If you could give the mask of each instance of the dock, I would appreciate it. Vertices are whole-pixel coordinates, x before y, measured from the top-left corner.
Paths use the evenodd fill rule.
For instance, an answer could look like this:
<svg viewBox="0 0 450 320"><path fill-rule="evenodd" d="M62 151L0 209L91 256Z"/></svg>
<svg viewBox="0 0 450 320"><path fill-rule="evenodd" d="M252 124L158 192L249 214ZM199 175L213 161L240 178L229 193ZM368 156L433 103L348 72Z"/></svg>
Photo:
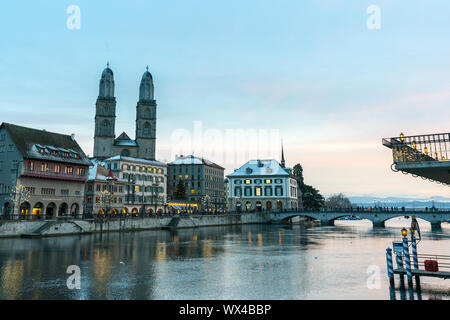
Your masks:
<svg viewBox="0 0 450 320"><path fill-rule="evenodd" d="M412 276L422 276L439 278L446 279L450 279L450 272L446 271L439 271L435 272L423 270L419 269L417 270L411 269ZM405 275L407 274L405 269L394 269L394 274Z"/></svg>

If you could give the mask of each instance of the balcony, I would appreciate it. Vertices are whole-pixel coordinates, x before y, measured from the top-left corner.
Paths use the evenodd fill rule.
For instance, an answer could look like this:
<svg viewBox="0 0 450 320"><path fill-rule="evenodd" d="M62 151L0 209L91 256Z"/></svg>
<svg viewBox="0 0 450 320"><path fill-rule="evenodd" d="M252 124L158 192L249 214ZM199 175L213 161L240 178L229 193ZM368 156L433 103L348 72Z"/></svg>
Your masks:
<svg viewBox="0 0 450 320"><path fill-rule="evenodd" d="M396 172L401 171L406 174L410 173L415 177L419 176L425 179L445 184L450 184L450 133L440 133L438 134L431 134L411 136L406 136L402 134L399 137L387 138L382 139L382 144L392 150L393 162L391 169Z"/></svg>
<svg viewBox="0 0 450 320"><path fill-rule="evenodd" d="M86 174L82 176L77 176L76 174L68 175L70 174L58 173L53 172L55 171L50 170L46 171L34 170L29 170L26 166L20 176L46 179L59 180L71 181L84 182L87 180L87 174Z"/></svg>

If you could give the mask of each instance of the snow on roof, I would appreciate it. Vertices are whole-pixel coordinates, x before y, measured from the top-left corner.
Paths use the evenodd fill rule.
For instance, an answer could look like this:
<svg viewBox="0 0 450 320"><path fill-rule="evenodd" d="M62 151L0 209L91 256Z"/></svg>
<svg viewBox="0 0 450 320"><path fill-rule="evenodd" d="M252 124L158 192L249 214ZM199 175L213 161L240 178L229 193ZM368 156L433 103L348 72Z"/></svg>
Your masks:
<svg viewBox="0 0 450 320"><path fill-rule="evenodd" d="M289 176L289 173L287 169L282 167L277 161L272 159L273 160L251 160L246 163L238 169L237 169L232 173L226 176L229 177L254 176Z"/></svg>
<svg viewBox="0 0 450 320"><path fill-rule="evenodd" d="M136 141L132 140L117 140L117 138L114 142L115 145L120 146L137 146L137 145Z"/></svg>
<svg viewBox="0 0 450 320"><path fill-rule="evenodd" d="M177 156L175 160L169 163L169 165L189 165L204 164L206 165L218 167L223 169L222 167L209 160L202 158L195 157L194 155L190 155L188 156Z"/></svg>
<svg viewBox="0 0 450 320"><path fill-rule="evenodd" d="M117 155L115 156L114 156L105 160L105 162L115 161L119 160L120 161L129 161L137 163L153 165L166 166L168 166L164 163L159 161L154 160L150 160L138 158L122 156L121 155Z"/></svg>
<svg viewBox="0 0 450 320"><path fill-rule="evenodd" d="M89 171L88 180L111 180L111 177L107 176L111 173L103 166L103 163L96 159L92 159L94 160L90 160L94 163L94 165L89 167ZM115 177L117 178L116 180L124 182L126 180Z"/></svg>

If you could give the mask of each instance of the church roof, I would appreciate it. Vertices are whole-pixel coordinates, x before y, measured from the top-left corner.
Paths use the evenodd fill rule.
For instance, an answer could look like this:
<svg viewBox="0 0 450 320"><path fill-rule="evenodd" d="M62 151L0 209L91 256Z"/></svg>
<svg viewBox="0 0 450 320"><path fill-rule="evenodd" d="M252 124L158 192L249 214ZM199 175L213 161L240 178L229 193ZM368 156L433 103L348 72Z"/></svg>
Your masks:
<svg viewBox="0 0 450 320"><path fill-rule="evenodd" d="M102 73L102 78L109 77L107 78L112 77L113 77L113 72L109 67L109 66L105 68Z"/></svg>
<svg viewBox="0 0 450 320"><path fill-rule="evenodd" d="M114 140L114 145L119 146L125 146L136 147L138 146L135 140L131 140L128 135L124 132L119 136L119 137Z"/></svg>
<svg viewBox="0 0 450 320"><path fill-rule="evenodd" d="M128 135L124 132L123 131L121 135L119 135L119 137L115 140L131 140Z"/></svg>
<svg viewBox="0 0 450 320"><path fill-rule="evenodd" d="M147 70L143 75L141 81L150 80L152 80L153 81L151 73Z"/></svg>
<svg viewBox="0 0 450 320"><path fill-rule="evenodd" d="M73 137L74 136L50 132L42 130L24 127L8 123L2 123L0 129L5 128L9 134L15 145L18 150L24 158L62 162L84 165L91 165L91 162Z"/></svg>

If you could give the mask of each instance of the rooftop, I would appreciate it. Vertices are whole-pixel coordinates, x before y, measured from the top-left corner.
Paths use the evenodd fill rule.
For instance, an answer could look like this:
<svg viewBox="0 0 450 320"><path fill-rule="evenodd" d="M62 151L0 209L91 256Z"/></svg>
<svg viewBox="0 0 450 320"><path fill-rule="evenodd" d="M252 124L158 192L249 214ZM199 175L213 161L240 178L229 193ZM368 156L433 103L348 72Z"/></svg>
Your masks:
<svg viewBox="0 0 450 320"><path fill-rule="evenodd" d="M175 160L169 163L169 165L206 165L215 167L221 169L225 169L213 162L203 158L195 157L194 155L184 156L180 155L182 156L177 156Z"/></svg>
<svg viewBox="0 0 450 320"><path fill-rule="evenodd" d="M2 123L0 129L5 128L11 137L16 147L24 158L30 159L45 160L59 162L63 162L82 165L91 165L90 161L72 135L66 135L37 129L29 128L7 123Z"/></svg>
<svg viewBox="0 0 450 320"><path fill-rule="evenodd" d="M135 163L146 164L150 165L167 166L165 163L158 161L154 160L150 160L139 158L130 157L118 155L117 155L110 158L104 160L104 162L115 161L119 160L120 161L134 162Z"/></svg>
<svg viewBox="0 0 450 320"><path fill-rule="evenodd" d="M249 161L229 175L227 177L266 176L290 176L288 168L284 168L275 160L272 159L268 160L251 160Z"/></svg>

